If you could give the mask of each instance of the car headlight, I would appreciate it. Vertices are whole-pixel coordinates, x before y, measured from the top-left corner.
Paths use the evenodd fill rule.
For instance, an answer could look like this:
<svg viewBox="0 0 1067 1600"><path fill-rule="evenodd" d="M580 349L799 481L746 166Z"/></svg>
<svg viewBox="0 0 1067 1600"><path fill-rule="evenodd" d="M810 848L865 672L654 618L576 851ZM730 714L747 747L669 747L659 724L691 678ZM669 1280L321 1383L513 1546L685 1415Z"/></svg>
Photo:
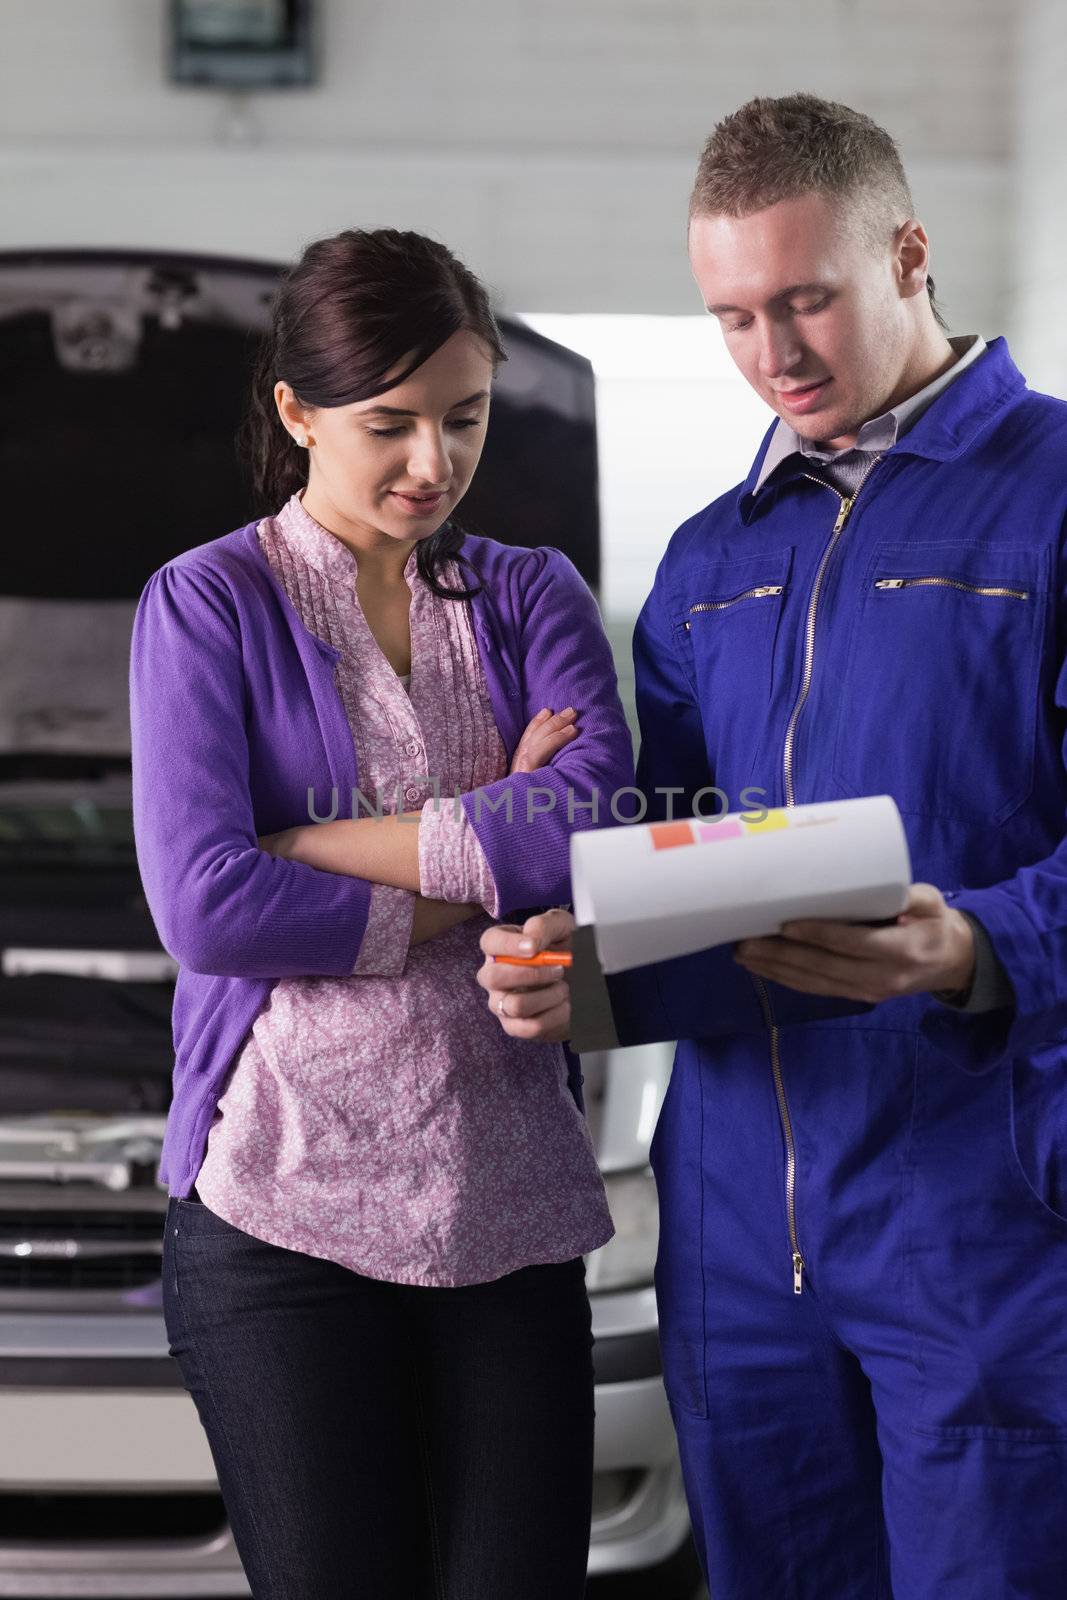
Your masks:
<svg viewBox="0 0 1067 1600"><path fill-rule="evenodd" d="M658 1201L654 1175L650 1167L634 1171L606 1174L604 1179L609 1208L616 1232L609 1242L586 1257L586 1285L589 1292L644 1287L652 1283L658 1243Z"/></svg>

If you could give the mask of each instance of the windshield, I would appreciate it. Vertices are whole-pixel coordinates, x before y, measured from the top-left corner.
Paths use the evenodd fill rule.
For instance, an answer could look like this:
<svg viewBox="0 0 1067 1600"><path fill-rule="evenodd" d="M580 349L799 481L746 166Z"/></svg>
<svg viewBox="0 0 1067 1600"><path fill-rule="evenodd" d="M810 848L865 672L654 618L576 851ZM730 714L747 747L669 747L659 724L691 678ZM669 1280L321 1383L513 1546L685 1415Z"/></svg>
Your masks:
<svg viewBox="0 0 1067 1600"><path fill-rule="evenodd" d="M9 874L25 868L133 865L128 688L128 665L134 603L128 600L53 601L0 595L0 659L5 663L0 683L0 867Z"/></svg>
<svg viewBox="0 0 1067 1600"><path fill-rule="evenodd" d="M92 780L86 778L49 781L4 778L0 761L0 867L8 871L24 864L39 867L53 863L67 867L83 864L135 865L129 772L117 772Z"/></svg>

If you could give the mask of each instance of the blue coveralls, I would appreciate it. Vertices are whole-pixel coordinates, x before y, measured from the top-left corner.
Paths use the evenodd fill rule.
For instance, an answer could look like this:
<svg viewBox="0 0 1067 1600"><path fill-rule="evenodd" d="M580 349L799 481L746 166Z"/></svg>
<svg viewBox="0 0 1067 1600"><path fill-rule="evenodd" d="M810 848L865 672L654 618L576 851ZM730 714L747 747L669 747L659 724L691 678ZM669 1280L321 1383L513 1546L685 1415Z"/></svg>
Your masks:
<svg viewBox="0 0 1067 1600"><path fill-rule="evenodd" d="M746 974L726 947L609 979L620 1041L680 1040L651 1156L660 1195L661 1235L656 1274L665 1373L694 1529L714 1600L1062 1600L1067 1596L1067 850L1065 822L1067 404L1030 391L999 338L873 467L852 500L799 470L752 492L769 434L746 481L675 532L636 627L634 650L642 745L637 774L653 817L688 816L694 792L714 784L741 810L757 785L772 806L889 792L904 816L915 880L931 882L982 921L1015 989L1015 1006L971 1016L921 994L870 1006L803 995Z"/></svg>

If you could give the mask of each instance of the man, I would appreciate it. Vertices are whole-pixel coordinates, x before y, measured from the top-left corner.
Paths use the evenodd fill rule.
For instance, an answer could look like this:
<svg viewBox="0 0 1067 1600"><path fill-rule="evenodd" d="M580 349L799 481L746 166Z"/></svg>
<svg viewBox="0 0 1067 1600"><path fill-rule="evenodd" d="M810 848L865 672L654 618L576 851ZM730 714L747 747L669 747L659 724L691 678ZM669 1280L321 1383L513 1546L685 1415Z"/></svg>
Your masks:
<svg viewBox="0 0 1067 1600"><path fill-rule="evenodd" d="M493 965L492 956L570 944L574 920L562 909L484 934L480 980L509 1034L589 1048L666 1039L681 1041L651 1152L662 1212L656 1276L665 1376L698 1546L715 1600L1016 1600L1067 1595L1067 890L1063 538L1067 507L1067 404L1028 390L1002 339L945 338L928 271L929 245L891 137L849 108L801 95L753 101L716 127L702 154L690 208L692 273L740 371L777 414L745 482L691 518L673 536L634 632L641 745L637 775L651 819L687 816L698 790L714 783L739 810L746 786L762 786L772 807L888 791L902 810L916 882L903 915L887 927L797 922L771 937L598 978L589 930L579 930L569 984L554 970Z"/></svg>

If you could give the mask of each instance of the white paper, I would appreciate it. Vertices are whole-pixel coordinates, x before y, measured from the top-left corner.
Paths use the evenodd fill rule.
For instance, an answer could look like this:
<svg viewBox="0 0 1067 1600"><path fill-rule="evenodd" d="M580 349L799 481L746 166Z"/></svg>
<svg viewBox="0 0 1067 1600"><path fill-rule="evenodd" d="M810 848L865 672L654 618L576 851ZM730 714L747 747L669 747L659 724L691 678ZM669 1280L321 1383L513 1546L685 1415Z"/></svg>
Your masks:
<svg viewBox="0 0 1067 1600"><path fill-rule="evenodd" d="M734 813L713 822L688 817L671 823L629 824L571 835L572 902L579 925L594 924L596 946L604 972L614 973L745 938L776 934L785 921L803 917L862 922L894 917L903 909L911 882L910 856L899 812L891 796L883 795L770 810L758 821L758 810Z"/></svg>

